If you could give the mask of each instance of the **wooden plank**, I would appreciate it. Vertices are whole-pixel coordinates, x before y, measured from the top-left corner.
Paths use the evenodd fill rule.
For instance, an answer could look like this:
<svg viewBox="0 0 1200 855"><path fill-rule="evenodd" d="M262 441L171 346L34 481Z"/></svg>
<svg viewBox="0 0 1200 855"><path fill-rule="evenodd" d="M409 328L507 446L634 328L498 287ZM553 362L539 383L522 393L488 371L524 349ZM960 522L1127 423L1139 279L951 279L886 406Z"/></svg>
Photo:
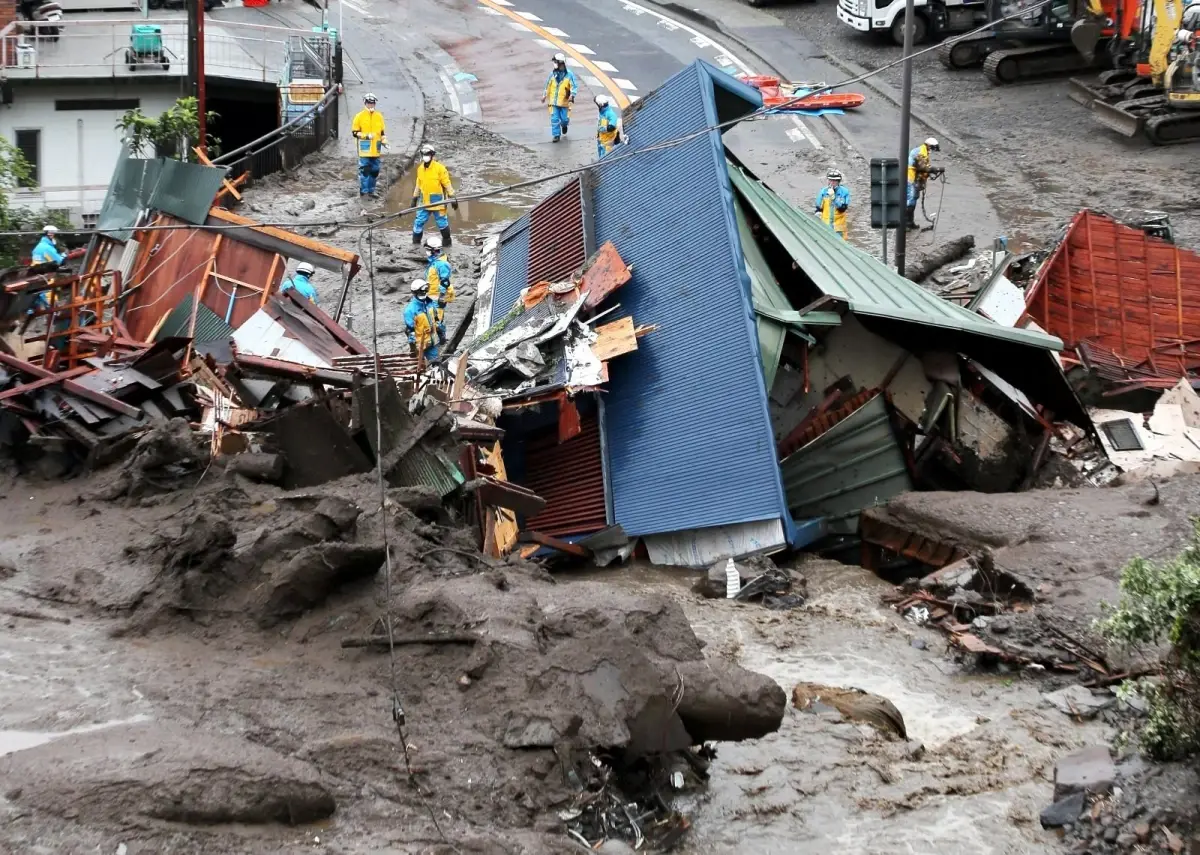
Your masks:
<svg viewBox="0 0 1200 855"><path fill-rule="evenodd" d="M93 371L90 366L82 366L72 369L11 388L0 392L0 400L6 400L45 387L54 385L64 380L83 375Z"/></svg>
<svg viewBox="0 0 1200 855"><path fill-rule="evenodd" d="M0 352L0 363L8 366L40 379L54 377L60 378L64 391L109 409L136 418L140 416L142 411L111 396L93 390L69 379L64 380L53 372L41 367Z"/></svg>
<svg viewBox="0 0 1200 855"><path fill-rule="evenodd" d="M260 308L264 307L271 294L273 284L275 280L275 273L281 258L277 252L273 257L272 264L268 274L266 287L261 289Z"/></svg>
<svg viewBox="0 0 1200 855"><path fill-rule="evenodd" d="M598 337L591 347L593 354L602 362L607 361L615 357L638 349L637 338L632 317L628 317L597 327L596 332Z"/></svg>
<svg viewBox="0 0 1200 855"><path fill-rule="evenodd" d="M218 199L227 192L238 201L242 201L242 196L236 189L235 185L226 179L223 179L223 188L217 195ZM193 150L201 164L210 167L214 166L203 149L199 146L195 146Z"/></svg>
<svg viewBox="0 0 1200 855"><path fill-rule="evenodd" d="M522 538L573 556L585 558L590 556L590 551L579 545L535 531L522 532Z"/></svg>

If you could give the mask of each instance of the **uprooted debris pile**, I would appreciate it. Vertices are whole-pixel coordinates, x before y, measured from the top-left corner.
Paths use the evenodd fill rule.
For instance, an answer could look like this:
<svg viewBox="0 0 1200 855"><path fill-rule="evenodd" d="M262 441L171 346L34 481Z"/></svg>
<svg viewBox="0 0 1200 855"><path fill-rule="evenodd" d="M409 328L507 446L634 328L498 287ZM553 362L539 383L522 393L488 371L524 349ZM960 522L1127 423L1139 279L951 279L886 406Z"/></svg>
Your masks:
<svg viewBox="0 0 1200 855"><path fill-rule="evenodd" d="M805 603L807 582L801 574L778 567L767 556L755 555L736 560L730 559L712 565L705 576L698 579L693 588L705 598L722 598L750 602L758 602L772 610L784 610L801 606Z"/></svg>

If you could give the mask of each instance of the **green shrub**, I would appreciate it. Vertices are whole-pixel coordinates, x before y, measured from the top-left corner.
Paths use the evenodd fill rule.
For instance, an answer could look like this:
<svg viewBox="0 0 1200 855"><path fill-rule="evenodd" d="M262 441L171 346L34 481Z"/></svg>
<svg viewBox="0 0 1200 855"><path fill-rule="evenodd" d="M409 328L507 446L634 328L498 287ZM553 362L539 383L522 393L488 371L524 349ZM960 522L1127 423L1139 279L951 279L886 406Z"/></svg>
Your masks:
<svg viewBox="0 0 1200 855"><path fill-rule="evenodd" d="M1159 564L1137 557L1125 568L1120 584L1121 596L1118 605L1097 627L1108 640L1128 648L1169 646L1161 679L1143 679L1121 687L1125 697L1135 693L1145 699L1148 715L1138 733L1141 745L1148 754L1160 759L1175 759L1200 751L1200 521L1193 520L1192 542L1174 559Z"/></svg>

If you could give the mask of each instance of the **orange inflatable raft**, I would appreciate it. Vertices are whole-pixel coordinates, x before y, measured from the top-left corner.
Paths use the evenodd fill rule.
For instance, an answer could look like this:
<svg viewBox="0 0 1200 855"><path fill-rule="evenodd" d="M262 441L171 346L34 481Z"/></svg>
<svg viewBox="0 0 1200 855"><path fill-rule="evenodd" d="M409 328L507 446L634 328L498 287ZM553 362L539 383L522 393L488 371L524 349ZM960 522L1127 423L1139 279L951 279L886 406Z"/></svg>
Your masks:
<svg viewBox="0 0 1200 855"><path fill-rule="evenodd" d="M864 95L857 93L827 92L806 96L797 94L807 90L822 88L823 84L802 84L785 82L774 76L762 75L738 75L739 79L758 89L762 95L764 107L768 109L777 108L793 110L853 109L862 105L866 99Z"/></svg>

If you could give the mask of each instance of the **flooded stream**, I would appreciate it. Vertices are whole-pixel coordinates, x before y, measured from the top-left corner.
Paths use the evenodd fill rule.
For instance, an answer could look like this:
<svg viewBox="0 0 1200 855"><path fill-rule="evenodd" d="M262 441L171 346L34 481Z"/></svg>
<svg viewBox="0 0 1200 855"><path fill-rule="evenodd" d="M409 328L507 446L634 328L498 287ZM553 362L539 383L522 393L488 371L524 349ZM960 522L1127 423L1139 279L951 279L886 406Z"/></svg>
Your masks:
<svg viewBox="0 0 1200 855"><path fill-rule="evenodd" d="M683 852L687 855L752 852L758 855L944 855L957 852L992 855L1058 852L1058 840L1038 826L1037 813L1049 799L1054 759L1071 747L1097 738L1099 726L1079 725L1041 706L1040 684L1019 674L966 676L945 654L945 641L936 633L914 627L879 606L880 596L889 586L861 568L822 563L809 576L810 601L805 608L776 613L755 605L699 600L687 587L693 577L682 572L640 567L626 571L629 584L677 594L709 656L726 657L774 678L788 694L801 681L864 690L889 698L904 715L910 742L889 741L864 724L845 722L837 712L802 712L789 707L780 731L760 741L719 745L707 790L682 802L695 825Z"/></svg>

